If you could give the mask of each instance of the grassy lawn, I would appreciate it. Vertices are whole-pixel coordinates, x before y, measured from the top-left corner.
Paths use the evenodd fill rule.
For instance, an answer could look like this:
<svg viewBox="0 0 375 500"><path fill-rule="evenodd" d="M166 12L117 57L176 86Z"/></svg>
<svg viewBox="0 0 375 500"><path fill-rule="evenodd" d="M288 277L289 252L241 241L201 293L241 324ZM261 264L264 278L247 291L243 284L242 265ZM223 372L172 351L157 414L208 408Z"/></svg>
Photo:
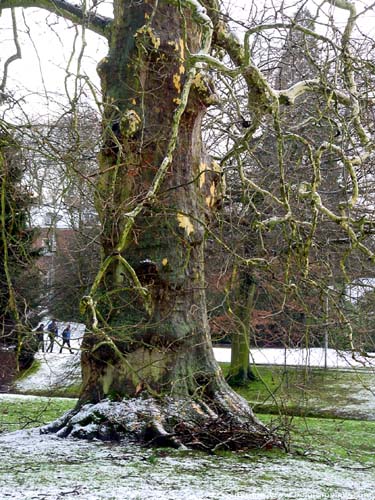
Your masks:
<svg viewBox="0 0 375 500"><path fill-rule="evenodd" d="M375 466L375 422L344 419L337 419L310 417L277 416L257 413L259 419L284 436L289 443L291 452L304 457L319 461L332 463L346 459L364 464Z"/></svg>
<svg viewBox="0 0 375 500"><path fill-rule="evenodd" d="M252 369L258 379L245 387L235 388L243 397L250 402L255 411L263 413L268 413L284 415L315 416L333 418L368 419L375 414L375 377L373 373L358 370L354 371L326 370L320 369L272 366L256 366ZM225 375L230 365L222 362L221 366Z"/></svg>
<svg viewBox="0 0 375 500"><path fill-rule="evenodd" d="M7 432L22 429L40 426L45 424L53 420L68 410L75 406L76 400L72 399L57 398L37 397L24 397L8 396L10 397L0 398L0 432Z"/></svg>
<svg viewBox="0 0 375 500"><path fill-rule="evenodd" d="M260 419L284 437L289 444L291 452L312 460L331 462L347 460L359 462L365 466L375 466L375 421L361 420L361 412L355 410L365 391L373 381L374 375L358 372L326 371L315 369L309 370L290 368L286 371L283 367L257 366L256 371L257 380L244 387L236 390L251 403ZM75 406L76 399L37 397L20 397L4 395L0 400L0 432L4 432L43 425ZM227 371L228 365L222 364L223 371ZM350 412L345 414L346 408L351 408ZM341 409L344 413L344 418L340 414ZM370 392L366 397L372 397Z"/></svg>
<svg viewBox="0 0 375 500"><path fill-rule="evenodd" d="M333 461L347 459L375 465L375 415L374 374L362 371L348 371L272 366L256 366L252 369L258 379L245 386L236 389L252 406L261 420L269 425L282 435L290 444L291 451L316 460ZM225 375L230 365L222 362L221 366ZM368 421L369 416L373 421Z"/></svg>

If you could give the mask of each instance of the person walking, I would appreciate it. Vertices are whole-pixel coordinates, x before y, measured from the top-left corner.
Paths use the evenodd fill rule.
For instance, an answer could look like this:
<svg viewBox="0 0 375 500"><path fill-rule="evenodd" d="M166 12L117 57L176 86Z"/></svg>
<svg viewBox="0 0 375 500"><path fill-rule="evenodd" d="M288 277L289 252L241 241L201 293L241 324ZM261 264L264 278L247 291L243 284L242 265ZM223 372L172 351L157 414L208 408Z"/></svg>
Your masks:
<svg viewBox="0 0 375 500"><path fill-rule="evenodd" d="M38 345L38 350L41 349L43 353L44 351L44 325L42 322L37 328L35 331L36 333Z"/></svg>
<svg viewBox="0 0 375 500"><path fill-rule="evenodd" d="M66 328L63 330L62 335L62 344L60 350L60 354L65 344L67 345L69 349L71 354L73 354L70 343L71 335L71 328L69 323Z"/></svg>
<svg viewBox="0 0 375 500"><path fill-rule="evenodd" d="M54 343L55 339L58 335L58 330L57 323L55 319L54 318L48 326L47 325L47 330L50 343L46 351L47 352L53 352Z"/></svg>

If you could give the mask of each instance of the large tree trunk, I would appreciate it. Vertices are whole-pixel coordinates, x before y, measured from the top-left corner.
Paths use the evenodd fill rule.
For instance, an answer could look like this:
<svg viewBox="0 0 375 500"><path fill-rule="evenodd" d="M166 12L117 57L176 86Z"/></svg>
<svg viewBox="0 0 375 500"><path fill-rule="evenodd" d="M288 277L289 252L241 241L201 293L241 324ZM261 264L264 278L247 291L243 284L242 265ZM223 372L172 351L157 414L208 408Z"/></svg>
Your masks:
<svg viewBox="0 0 375 500"><path fill-rule="evenodd" d="M247 403L229 388L213 355L206 312L204 268L204 229L201 222L215 203L217 179L202 151L201 122L211 93L201 73L196 74L187 105L180 122L178 138L171 162L156 197L147 195L166 156L176 108L179 104L188 69L186 53L198 51L202 33L187 9L183 12L167 2L136 2L120 0L115 3L115 19L108 58L102 61L99 71L106 101L104 143L100 157L101 175L98 190L97 204L103 227L103 245L105 261L93 308L98 319L98 326L87 331L83 346L83 391L79 403L97 403L106 398L112 401L89 406L58 423L61 435L112 437L128 433L129 427L143 439L171 444L187 444L209 449L221 445L233 448L261 446L273 440L268 431L254 416ZM147 201L129 229L129 215L146 197ZM118 407L114 418L113 401L121 401Z"/></svg>

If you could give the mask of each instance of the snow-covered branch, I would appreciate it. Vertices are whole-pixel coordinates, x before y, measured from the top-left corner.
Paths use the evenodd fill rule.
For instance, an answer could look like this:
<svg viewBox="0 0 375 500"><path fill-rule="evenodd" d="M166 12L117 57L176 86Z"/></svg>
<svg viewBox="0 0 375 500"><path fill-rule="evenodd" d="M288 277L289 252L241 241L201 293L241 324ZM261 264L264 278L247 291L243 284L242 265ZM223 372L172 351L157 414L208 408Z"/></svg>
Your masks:
<svg viewBox="0 0 375 500"><path fill-rule="evenodd" d="M314 89L318 89L320 87L320 83L318 79L311 79L307 80L303 80L295 84L287 89L279 90L274 90L275 94L279 99L280 103L290 105L294 104L297 97L305 93Z"/></svg>

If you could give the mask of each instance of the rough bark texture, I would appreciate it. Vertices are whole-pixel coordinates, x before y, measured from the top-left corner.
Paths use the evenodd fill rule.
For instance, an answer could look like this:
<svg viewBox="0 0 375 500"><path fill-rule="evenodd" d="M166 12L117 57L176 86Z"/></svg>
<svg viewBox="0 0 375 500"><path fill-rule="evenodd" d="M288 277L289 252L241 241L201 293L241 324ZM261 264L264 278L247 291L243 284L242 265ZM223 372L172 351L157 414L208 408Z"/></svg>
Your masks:
<svg viewBox="0 0 375 500"><path fill-rule="evenodd" d="M147 204L136 220L122 254L149 295L147 307L122 261L115 261L105 275L103 294L97 301L103 320L102 331L85 337L83 362L84 390L83 399L100 400L103 396L136 395L143 387L152 393L193 394L217 368L213 361L205 309L203 254L203 227L195 221L204 217L204 197L200 190L203 185L201 172L202 152L200 128L205 106L203 101L206 96L194 89L180 124L178 142L170 168L157 198ZM105 257L116 253L126 219L123 214L129 212L144 198L165 155L173 118L185 78L186 66L182 18L177 9L161 1L155 12L149 3L118 2L110 52L99 68L107 101L106 143L101 154L102 175L99 187L98 205L104 228L103 241ZM186 13L189 30L199 39L199 35ZM106 340L105 324L109 325L112 344ZM190 41L190 50L197 50L197 42Z"/></svg>
<svg viewBox="0 0 375 500"><path fill-rule="evenodd" d="M100 157L102 173L98 189L97 207L102 220L104 258L114 256L103 277L95 298L99 327L87 332L83 346L83 390L80 401L82 408L47 429L80 437L119 437L128 434L150 443L197 446L204 449L257 447L276 443L267 430L254 416L246 402L231 390L225 381L213 355L206 312L204 270L204 229L200 223L216 203L218 174L212 173L209 161L202 152L201 123L210 94L209 87L200 73L196 75L187 106L180 122L178 139L171 164L157 195L145 203L142 212L137 216L124 246L120 245L128 219L127 214L143 201L166 154L173 118L188 71L187 48L192 52L199 49L201 33L188 10L182 11L164 1L135 2L115 0L115 17L108 56L99 67L106 104L103 147Z"/></svg>

